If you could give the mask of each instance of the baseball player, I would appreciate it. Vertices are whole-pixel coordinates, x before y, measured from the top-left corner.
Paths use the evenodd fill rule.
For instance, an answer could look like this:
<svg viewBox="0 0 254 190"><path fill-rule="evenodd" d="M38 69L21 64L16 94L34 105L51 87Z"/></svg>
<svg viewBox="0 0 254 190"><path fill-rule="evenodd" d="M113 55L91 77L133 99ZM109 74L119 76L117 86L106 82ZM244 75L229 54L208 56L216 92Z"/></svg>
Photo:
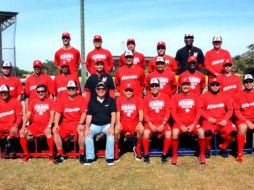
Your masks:
<svg viewBox="0 0 254 190"><path fill-rule="evenodd" d="M195 56L197 59L197 68L202 68L204 63L204 57L203 53L201 49L194 46L193 45L194 39L194 35L192 34L185 34L184 39L184 41L186 45L182 48L177 51L176 56L175 58L179 65L178 74L180 74L189 68L187 63L189 55L190 56Z"/></svg>
<svg viewBox="0 0 254 190"><path fill-rule="evenodd" d="M156 135L159 139L160 138L164 135L163 153L161 157L161 162L163 163L167 162L167 159L168 155L167 155L171 142L171 129L168 123L168 122L170 115L170 100L168 96L166 94L160 93L160 83L158 79L154 78L150 82L151 93L144 97L143 103L144 105L144 119L145 123L144 128L144 133L142 141L144 152L144 160L145 164L150 162L149 155L149 150L150 138L152 135Z"/></svg>
<svg viewBox="0 0 254 190"><path fill-rule="evenodd" d="M244 90L237 93L233 98L234 112L237 119L235 123L238 129L237 132L237 140L238 152L237 161L241 163L243 160L244 155L243 150L243 149L245 142L247 130L254 130L254 88L253 90L254 84L254 80L252 75L248 74L246 74L243 79L244 86Z"/></svg>
<svg viewBox="0 0 254 190"><path fill-rule="evenodd" d="M8 85L4 84L0 86L0 139L7 137L6 143L5 145L4 156L5 158L9 158L9 157L13 158L15 157L16 139L18 136L18 131L20 124L21 126L22 118L22 106L20 102L16 98L12 98L10 95L10 90Z"/></svg>
<svg viewBox="0 0 254 190"><path fill-rule="evenodd" d="M214 78L209 81L209 91L201 95L200 101L201 107L201 113L203 118L202 125L204 129L205 133L206 145L206 157L209 158L210 156L210 152L211 148L210 144L212 137L216 131L220 134L223 140L223 143L219 145L220 151L221 156L225 158L228 157L227 147L233 140L236 133L236 128L229 119L232 117L233 111L232 102L230 97L226 94L221 91L221 82L216 78Z"/></svg>
<svg viewBox="0 0 254 190"><path fill-rule="evenodd" d="M182 81L183 78L188 78L191 83L191 85L190 92L198 95L202 94L203 91L206 86L206 82L205 75L199 71L197 69L197 60L195 56L190 56L188 59L188 70L184 71L183 73L179 75L178 81Z"/></svg>
<svg viewBox="0 0 254 190"><path fill-rule="evenodd" d="M9 86L10 90L10 95L14 98L15 98L20 101L21 100L21 96L23 88L20 79L15 76L12 75L12 67L13 69L11 62L5 60L1 66L1 70L2 76L0 78L0 85L1 85L5 84Z"/></svg>
<svg viewBox="0 0 254 190"><path fill-rule="evenodd" d="M172 97L172 116L175 122L172 129L172 164L176 166L178 159L177 160L177 155L179 140L179 135L182 133L187 133L198 136L198 140L200 149L200 153L199 160L200 164L204 164L206 163L205 154L204 156L205 146L204 131L202 127L199 125L200 113L200 108L199 104L198 97L196 94L190 93L191 85L191 81L187 78L182 78L179 82L181 86L180 89L180 93Z"/></svg>
<svg viewBox="0 0 254 190"><path fill-rule="evenodd" d="M160 56L159 55L156 59L156 70L155 70L146 77L146 91L149 93L151 91L150 86L150 81L155 78L157 78L160 82L160 92L165 94L169 96L169 98L175 93L177 89L176 80L174 75L170 70L166 69L165 70L166 66L164 57Z"/></svg>
<svg viewBox="0 0 254 190"><path fill-rule="evenodd" d="M165 61L165 70L169 70L174 74L176 74L177 70L177 63L175 59L171 56L170 55L166 55L166 43L162 41L159 41L157 44L157 51L158 55L151 59L148 64L148 69L149 73L152 73L155 69L156 71L156 63L157 57L163 57Z"/></svg>
<svg viewBox="0 0 254 190"><path fill-rule="evenodd" d="M112 55L110 51L103 48L102 47L102 39L101 35L95 35L93 39L94 47L96 47L92 51L88 53L86 61L86 66L90 74L92 74L96 73L95 66L96 60L99 59L103 59L104 61L104 66L105 72L109 74L112 70L114 66L114 61Z"/></svg>
<svg viewBox="0 0 254 190"><path fill-rule="evenodd" d="M57 99L61 98L62 95L67 96L68 93L67 92L66 86L68 82L68 81L73 80L77 83L78 89L77 93L80 94L80 85L79 81L77 77L71 74L69 68L70 62L66 60L62 60L60 64L60 74L56 75L53 81L54 87L54 95Z"/></svg>
<svg viewBox="0 0 254 190"><path fill-rule="evenodd" d="M142 53L138 52L135 50L136 44L135 39L131 38L130 37L127 41L127 49L132 51L134 56L134 60L133 63L134 65L138 65L142 67L144 69L146 65L146 63L144 55ZM119 66L122 66L126 64L125 62L125 58L124 54L122 54L119 59Z"/></svg>
<svg viewBox="0 0 254 190"><path fill-rule="evenodd" d="M143 103L141 98L134 96L134 87L132 83L128 83L123 89L124 89L124 96L122 96L118 98L116 103L117 107L116 123L115 132L115 161L119 160L119 149L118 145L121 135L128 136L134 136L135 134L137 141L136 140L135 154L136 160L141 160L141 141L144 130L143 123Z"/></svg>
<svg viewBox="0 0 254 190"><path fill-rule="evenodd" d="M73 135L76 137L78 133L79 152L80 156L79 155L79 160L81 164L85 163L84 137L84 131L85 127L84 122L85 122L88 103L88 100L82 96L77 94L77 85L74 80L70 80L66 85L68 96L64 96L57 101L55 117L55 122L54 120L55 125L53 129L54 138L57 149L58 154L55 160L55 163L58 164L64 161L62 145L62 139L66 141L69 135ZM60 124L60 122L62 116L62 120Z"/></svg>
<svg viewBox="0 0 254 190"><path fill-rule="evenodd" d="M126 65L123 66L119 68L118 69L116 72L115 81L116 87L121 96L122 94L123 96L123 88L126 83L130 83L130 82L134 84L135 90L134 88L134 93L136 96L143 97L143 91L145 84L145 75L144 70L140 67L136 65L133 64L134 59L133 52L129 50L128 49L125 53Z"/></svg>
<svg viewBox="0 0 254 190"><path fill-rule="evenodd" d="M213 49L210 50L206 53L205 58L205 67L208 72L209 79L211 79L214 77L218 77L222 72L223 68L223 64L228 60L228 62L233 63L232 60L232 58L229 52L228 51L221 48L222 42L222 37L220 36L214 36L213 39Z"/></svg>
<svg viewBox="0 0 254 190"><path fill-rule="evenodd" d="M22 127L20 131L20 143L22 148L25 155L21 162L25 162L29 160L31 158L30 157L27 145L27 140L28 136L31 136L38 137L42 135L45 135L47 139L47 143L49 148L49 163L53 163L54 162L53 158L54 150L54 139L51 131L52 125L54 118L54 101L46 96L47 92L47 87L43 84L39 84L36 88L36 92L38 96L38 99L36 99L32 100L29 104L28 110L24 118ZM29 120L31 122L29 126L26 125Z"/></svg>
<svg viewBox="0 0 254 190"><path fill-rule="evenodd" d="M57 65L59 70L61 69L61 62L64 60L69 62L70 71L70 75L71 74L78 78L78 72L79 66L81 62L81 59L79 50L78 50L73 47L72 47L70 43L71 39L70 33L66 32L64 32L63 31L62 36L63 47L56 51L54 61L55 65Z"/></svg>

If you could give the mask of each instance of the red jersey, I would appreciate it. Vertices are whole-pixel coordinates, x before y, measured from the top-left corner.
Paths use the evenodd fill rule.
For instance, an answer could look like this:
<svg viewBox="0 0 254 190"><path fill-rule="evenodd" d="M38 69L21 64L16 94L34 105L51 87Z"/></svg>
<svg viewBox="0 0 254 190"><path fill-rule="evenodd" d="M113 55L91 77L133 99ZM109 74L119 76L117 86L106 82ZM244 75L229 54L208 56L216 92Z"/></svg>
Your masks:
<svg viewBox="0 0 254 190"><path fill-rule="evenodd" d="M134 65L133 65L130 67L126 65L125 65L121 67L116 71L115 82L118 91L122 96L123 94L123 85L124 87L126 83L132 83L135 89L134 90L134 94L140 97L144 96L143 95L143 91L145 84L145 75L144 71L140 66Z"/></svg>
<svg viewBox="0 0 254 190"><path fill-rule="evenodd" d="M62 114L62 124L63 122L66 126L68 122L76 125L79 123L82 113L86 113L87 111L88 103L87 99L80 95L77 95L73 100L68 96L62 96L62 98L57 101L57 103L55 111L61 114Z"/></svg>
<svg viewBox="0 0 254 190"><path fill-rule="evenodd" d="M30 102L28 107L28 111L31 112L31 117L30 119L32 123L37 123L40 125L44 126L48 125L48 123L50 119L50 112L53 111L54 111L54 101L51 99L47 98L44 100L36 99Z"/></svg>
<svg viewBox="0 0 254 190"><path fill-rule="evenodd" d="M8 77L3 76L1 77L0 78L0 85L3 85L4 84L9 86L10 90L10 94L13 98L17 98L18 96L22 94L22 90L23 90L22 84L19 78L15 77L16 76L11 76L7 78Z"/></svg>
<svg viewBox="0 0 254 190"><path fill-rule="evenodd" d="M172 104L172 116L174 120L176 123L185 125L194 124L192 123L198 124L200 117L200 108L199 104L198 97L196 94L190 93L186 94L181 93L174 95L171 100Z"/></svg>
<svg viewBox="0 0 254 190"><path fill-rule="evenodd" d="M21 124L22 118L22 106L20 102L16 99L15 98L11 98L6 102L1 99L0 102L0 128L3 129L7 129L7 130L14 126L18 126Z"/></svg>
<svg viewBox="0 0 254 190"><path fill-rule="evenodd" d="M231 75L227 77L227 76L223 74L218 77L218 78L221 82L221 88L223 92L227 94L231 97L235 94L241 91L242 89L242 85L240 77L234 74L231 74Z"/></svg>
<svg viewBox="0 0 254 190"><path fill-rule="evenodd" d="M174 74L177 70L177 63L175 59L171 56L167 55L164 55L163 57L165 61L165 70L168 69L174 72ZM148 65L148 69L149 73L154 72L152 71L156 70L156 60L158 56L157 56L153 58L149 61Z"/></svg>
<svg viewBox="0 0 254 190"><path fill-rule="evenodd" d="M65 75L60 74L55 77L53 82L54 86L54 96L58 96L56 97L59 98L63 95L67 95L67 90L66 86L69 80L74 80L77 84L78 88L78 92L77 92L79 95L80 91L80 84L78 78L73 75L69 75L65 76Z"/></svg>
<svg viewBox="0 0 254 190"><path fill-rule="evenodd" d="M25 86L25 92L28 97L29 97L30 101L33 99L38 98L36 91L36 87L38 84L42 84L46 85L50 94L54 94L54 91L53 82L51 78L48 74L43 73L42 72L38 78L35 74L33 74L27 78Z"/></svg>
<svg viewBox="0 0 254 190"><path fill-rule="evenodd" d="M162 124L163 122L167 122L169 120L170 114L170 108L171 110L170 104L170 100L168 96L162 93L159 93L157 97L155 97L151 94L146 95L143 101L144 109L144 119L147 124L150 122L154 125L158 126Z"/></svg>
<svg viewBox="0 0 254 190"><path fill-rule="evenodd" d="M76 49L73 47L72 47L69 49L60 48L55 54L54 63L59 67L61 63L61 61L65 60L68 61L70 65L69 64L70 73L78 77L78 69L81 62L80 52Z"/></svg>
<svg viewBox="0 0 254 190"><path fill-rule="evenodd" d="M229 60L230 63L232 63L232 58L230 54L227 50L221 49L213 49L209 51L208 51L205 56L205 68L207 69L209 76L215 76L215 73L221 74L221 73L223 69L223 65L226 60Z"/></svg>
<svg viewBox="0 0 254 190"><path fill-rule="evenodd" d="M176 88L176 81L175 77L171 71L167 70L165 70L162 72L161 73L157 71L157 68L156 70L149 74L146 78L146 88L149 93L151 91L149 86L150 82L153 78L157 78L160 82L160 92L166 94L170 97L175 93L177 89Z"/></svg>
<svg viewBox="0 0 254 190"><path fill-rule="evenodd" d="M102 48L98 49L95 48L95 49L88 53L86 61L86 66L90 74L92 74L96 73L95 65L96 61L96 60L100 59L104 60L104 69L106 73L110 73L112 70L114 66L114 61L110 51Z"/></svg>
<svg viewBox="0 0 254 190"><path fill-rule="evenodd" d="M138 65L143 68L145 68L146 64L145 58L143 54L136 51L134 53L134 59L133 63L134 65ZM123 53L120 57L119 61L119 65L120 67L126 64L125 61L125 57Z"/></svg>
<svg viewBox="0 0 254 190"><path fill-rule="evenodd" d="M206 86L206 82L205 75L199 71L197 69L194 73L190 73L187 69L186 71L179 75L178 81L182 81L180 80L184 78L189 78L189 79L191 83L191 87L190 92L195 94L200 95L201 93L201 89L204 89Z"/></svg>
<svg viewBox="0 0 254 190"><path fill-rule="evenodd" d="M126 125L135 126L138 124L139 120L139 111L144 109L143 108L142 99L138 97L135 97L135 96L130 99L128 99L124 96L122 96L118 98L116 102L117 108L117 112L121 113L120 114L120 120L122 124L122 125Z"/></svg>
<svg viewBox="0 0 254 190"><path fill-rule="evenodd" d="M233 113L232 101L228 95L222 92L219 92L219 93L215 95L210 92L205 92L207 93L202 94L200 98L201 113L203 118L204 117L207 121L208 119L208 118L212 117L216 119L223 120L221 119L229 120L231 117Z"/></svg>
<svg viewBox="0 0 254 190"><path fill-rule="evenodd" d="M235 95L233 98L233 107L234 105L235 116L238 117L236 118L245 122L248 120L249 120L252 122L254 122L254 90L253 90L249 92L244 90L236 94Z"/></svg>

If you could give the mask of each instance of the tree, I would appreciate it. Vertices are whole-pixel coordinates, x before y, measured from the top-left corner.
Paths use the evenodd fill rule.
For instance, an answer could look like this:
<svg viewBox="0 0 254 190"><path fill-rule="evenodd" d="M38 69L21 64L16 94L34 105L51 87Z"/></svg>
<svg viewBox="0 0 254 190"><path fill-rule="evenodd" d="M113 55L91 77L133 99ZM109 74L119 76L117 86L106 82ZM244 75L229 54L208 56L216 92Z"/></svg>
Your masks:
<svg viewBox="0 0 254 190"><path fill-rule="evenodd" d="M25 76L28 74L29 74L33 73L22 69L17 68L19 67L14 67L13 70L13 74L18 77L21 78L27 77Z"/></svg>
<svg viewBox="0 0 254 190"><path fill-rule="evenodd" d="M53 61L47 60L46 61L43 65L44 71L48 74L52 76L54 76L58 74L58 69L56 65L55 65Z"/></svg>

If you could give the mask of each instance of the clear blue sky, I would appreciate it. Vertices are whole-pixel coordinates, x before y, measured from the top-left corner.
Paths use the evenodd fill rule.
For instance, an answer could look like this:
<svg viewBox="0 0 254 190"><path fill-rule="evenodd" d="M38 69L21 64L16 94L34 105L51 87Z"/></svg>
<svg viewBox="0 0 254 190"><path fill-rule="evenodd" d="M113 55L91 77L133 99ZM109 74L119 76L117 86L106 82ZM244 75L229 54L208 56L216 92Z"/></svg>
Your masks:
<svg viewBox="0 0 254 190"><path fill-rule="evenodd" d="M185 33L193 33L195 37L194 45L200 47L204 53L212 48L211 40L214 35L219 34L223 37L223 48L228 49L233 56L241 54L247 50L245 47L254 42L254 1L252 0L143 0L130 0L126 1L110 0L101 1L97 0L85 0L85 24L86 40L85 45L86 53L93 49L92 38L94 34L101 34L103 37L103 46L111 51L113 55L120 55L123 51L123 45L129 37L135 38L137 45L136 50L142 52L147 56L152 56L156 54L156 42L162 40L167 43L167 53L175 57L176 50L184 46L183 37ZM47 60L53 60L55 51L62 46L61 39L61 33L68 30L72 36L71 44L80 50L80 13L79 0L7 0L0 0L0 11L10 11L19 12L17 19L16 36L16 44L17 66L27 70L32 70L32 63L34 59Z"/></svg>

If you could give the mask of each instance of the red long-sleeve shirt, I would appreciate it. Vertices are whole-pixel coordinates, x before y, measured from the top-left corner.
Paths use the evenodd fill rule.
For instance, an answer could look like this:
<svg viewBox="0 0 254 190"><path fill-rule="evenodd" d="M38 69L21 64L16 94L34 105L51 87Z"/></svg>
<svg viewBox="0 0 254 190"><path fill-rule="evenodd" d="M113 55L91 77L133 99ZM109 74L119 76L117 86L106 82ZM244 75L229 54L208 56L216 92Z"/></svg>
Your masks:
<svg viewBox="0 0 254 190"><path fill-rule="evenodd" d="M178 69L176 60L171 56L169 55L164 55L163 57L165 61L165 69L171 70L171 71L175 73L177 70ZM153 58L149 61L148 65L148 69L149 73L154 72L152 71L156 70L156 60L158 56L157 56Z"/></svg>
<svg viewBox="0 0 254 190"><path fill-rule="evenodd" d="M194 93L195 94L200 95L201 93L201 89L204 89L206 86L206 82L205 75L200 72L201 71L195 71L194 73L190 73L188 70L179 75L178 81L180 81L184 78L189 78L189 79L191 83L191 87L190 92Z"/></svg>
<svg viewBox="0 0 254 190"><path fill-rule="evenodd" d="M144 70L139 66L135 65L129 66L125 65L119 68L118 69L116 73L115 80L116 87L118 91L122 96L123 94L123 87L128 83L132 83L134 87L134 94L140 97L144 96L143 95L143 91L145 84L145 75Z"/></svg>
<svg viewBox="0 0 254 190"><path fill-rule="evenodd" d="M235 116L240 120L241 120L245 122L248 120L254 122L254 90L253 90L249 92L244 90L236 94L235 95L233 98L233 103Z"/></svg>
<svg viewBox="0 0 254 190"><path fill-rule="evenodd" d="M73 47L69 48L71 49L66 49L60 48L55 54L54 63L59 67L62 61L65 60L69 62L69 66L70 72L71 74L76 76L77 78L78 76L78 69L81 62L81 58L80 53L78 50Z"/></svg>
<svg viewBox="0 0 254 190"><path fill-rule="evenodd" d="M151 94L146 95L143 101L144 109L144 119L147 124L150 122L154 125L158 126L162 124L163 122L167 122L170 116L170 111L171 109L170 104L170 100L168 96L162 93L159 93L157 97L155 97Z"/></svg>
<svg viewBox="0 0 254 190"><path fill-rule="evenodd" d="M155 70L146 77L146 88L149 93L151 90L149 85L151 80L154 78L157 78L160 82L160 92L166 94L170 97L174 94L175 94L176 90L177 90L176 86L177 86L175 77L171 71L167 70L165 70L162 72L161 73L156 70Z"/></svg>
<svg viewBox="0 0 254 190"><path fill-rule="evenodd" d="M142 53L135 51L134 54L134 59L133 63L134 65L138 65L142 67L143 69L146 65L146 63L144 55ZM123 53L120 57L119 61L119 65L120 67L126 64L125 59L125 57Z"/></svg>
<svg viewBox="0 0 254 190"><path fill-rule="evenodd" d="M212 117L219 120L224 120L222 119L228 120L230 119L233 113L233 108L231 98L226 94L222 92L219 92L219 93L215 95L210 92L205 92L207 93L202 94L200 98L201 113L203 118L204 117L207 121L208 119L208 118Z"/></svg>
<svg viewBox="0 0 254 190"><path fill-rule="evenodd" d="M4 84L9 86L10 90L10 94L13 98L17 98L18 96L22 94L22 90L23 90L22 84L19 78L15 77L16 76L11 76L7 78L3 76L1 77L0 78L0 86Z"/></svg>
<svg viewBox="0 0 254 190"><path fill-rule="evenodd" d="M0 102L0 128L3 129L7 130L14 126L18 126L21 124L22 118L22 106L20 102L16 99L15 98L11 98L6 102L1 99Z"/></svg>
<svg viewBox="0 0 254 190"><path fill-rule="evenodd" d="M174 95L171 100L172 104L172 116L175 122L179 124L183 124L184 125L192 123L198 124L200 116L200 108L199 104L198 97L196 94L190 93L186 94L181 93Z"/></svg>
<svg viewBox="0 0 254 190"><path fill-rule="evenodd" d="M221 49L212 49L206 53L205 58L205 68L207 69L209 76L215 76L215 73L221 74L221 73L223 69L223 65L226 60L229 60L230 63L232 63L232 58L230 54L227 50Z"/></svg>
<svg viewBox="0 0 254 190"><path fill-rule="evenodd" d="M96 73L95 65L96 61L96 60L100 59L104 60L104 69L106 73L110 73L112 70L114 66L114 61L112 55L110 51L102 48L98 49L95 48L95 49L88 53L86 61L86 66L90 74L92 74Z"/></svg>
<svg viewBox="0 0 254 190"><path fill-rule="evenodd" d="M240 77L234 74L233 74L229 76L228 77L223 74L218 77L218 78L221 82L221 88L223 92L227 94L231 97L235 94L241 91L242 91L242 85Z"/></svg>

